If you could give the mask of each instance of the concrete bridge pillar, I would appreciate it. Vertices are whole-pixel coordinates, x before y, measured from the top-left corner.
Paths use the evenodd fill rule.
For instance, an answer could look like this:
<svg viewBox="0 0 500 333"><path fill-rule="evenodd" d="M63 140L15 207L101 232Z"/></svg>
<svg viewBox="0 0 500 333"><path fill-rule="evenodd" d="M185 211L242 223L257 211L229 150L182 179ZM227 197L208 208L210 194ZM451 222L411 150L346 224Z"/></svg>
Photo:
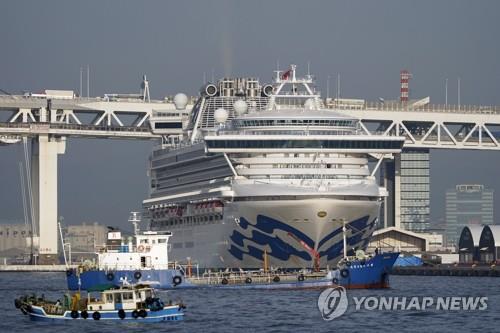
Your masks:
<svg viewBox="0 0 500 333"><path fill-rule="evenodd" d="M54 263L58 261L58 201L58 154L65 154L66 137L56 138L46 135L40 135L32 140L32 154L31 158L33 197L33 207L35 215L35 219L39 228L39 264L45 264Z"/></svg>

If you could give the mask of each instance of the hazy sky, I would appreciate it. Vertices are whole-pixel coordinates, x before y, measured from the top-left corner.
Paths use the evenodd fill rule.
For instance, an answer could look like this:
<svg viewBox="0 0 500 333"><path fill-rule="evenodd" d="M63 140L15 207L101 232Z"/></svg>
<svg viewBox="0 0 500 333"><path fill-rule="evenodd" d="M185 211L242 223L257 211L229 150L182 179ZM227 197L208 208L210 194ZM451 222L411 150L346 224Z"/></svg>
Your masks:
<svg viewBox="0 0 500 333"><path fill-rule="evenodd" d="M399 71L405 67L415 75L410 85L412 97L430 96L434 103L444 103L444 80L449 77L449 102L456 102L456 78L461 77L461 101L465 104L500 104L500 45L498 41L500 2L496 1L300 1L4 1L0 6L0 30L2 34L0 53L0 89L14 93L47 89L79 89L79 67L91 65L91 96L114 92L138 92L141 75L148 74L153 97L158 98L180 92L195 95L202 83L204 71L209 79L214 71L216 78L226 75L256 76L265 81L270 80L278 59L282 67L295 62L304 73L308 61L322 91L326 94L326 77L341 74L341 96L371 99L397 97L399 93ZM118 225L127 219L129 210L139 209L147 191L146 164L152 144L145 142L73 139L68 141L66 154L59 158L60 214L71 224L96 220L108 225ZM433 151L431 164L432 216L434 220L444 216L444 191L458 183L482 183L496 189L495 209L500 214L500 178L497 171L500 160L500 152L469 152ZM0 147L0 220L22 219L18 164L22 156L22 145ZM331 91L335 90L332 78Z"/></svg>

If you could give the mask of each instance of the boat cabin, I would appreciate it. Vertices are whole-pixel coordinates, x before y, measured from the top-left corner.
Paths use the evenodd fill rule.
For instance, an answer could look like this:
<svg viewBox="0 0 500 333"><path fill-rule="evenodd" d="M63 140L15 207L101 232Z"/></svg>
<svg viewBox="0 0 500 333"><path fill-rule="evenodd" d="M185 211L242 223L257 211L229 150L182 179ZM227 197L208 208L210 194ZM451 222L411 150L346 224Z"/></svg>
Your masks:
<svg viewBox="0 0 500 333"><path fill-rule="evenodd" d="M132 310L146 308L146 303L155 298L156 298L154 290L148 287L137 288L129 287L121 287L123 288L107 290L100 293L100 297L92 297L91 292L88 295L87 311L111 310Z"/></svg>
<svg viewBox="0 0 500 333"><path fill-rule="evenodd" d="M159 269L168 269L168 254L169 246L168 241L172 234L171 232L161 231L147 231L139 233L128 239L122 238L118 231L114 231L112 235L108 233L108 237L112 237L120 240L120 244L112 245L101 249L98 254L98 258L99 268L105 270L136 270Z"/></svg>

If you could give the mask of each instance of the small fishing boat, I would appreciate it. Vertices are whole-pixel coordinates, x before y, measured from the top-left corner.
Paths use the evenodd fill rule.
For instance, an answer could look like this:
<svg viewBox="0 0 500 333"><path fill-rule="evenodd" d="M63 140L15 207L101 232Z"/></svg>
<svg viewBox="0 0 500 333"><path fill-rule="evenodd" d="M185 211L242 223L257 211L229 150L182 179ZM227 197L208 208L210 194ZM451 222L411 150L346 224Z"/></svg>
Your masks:
<svg viewBox="0 0 500 333"><path fill-rule="evenodd" d="M185 306L181 303L174 304L170 301L167 305L157 296L153 288L143 285L123 286L119 288L106 290L95 293L88 292L86 297L82 298L80 292L71 295L65 294L62 301L50 301L42 297L38 298L36 295L24 296L15 300L15 306L21 310L23 314L29 315L30 319L42 321L73 320L125 320L146 322L178 321L183 319Z"/></svg>

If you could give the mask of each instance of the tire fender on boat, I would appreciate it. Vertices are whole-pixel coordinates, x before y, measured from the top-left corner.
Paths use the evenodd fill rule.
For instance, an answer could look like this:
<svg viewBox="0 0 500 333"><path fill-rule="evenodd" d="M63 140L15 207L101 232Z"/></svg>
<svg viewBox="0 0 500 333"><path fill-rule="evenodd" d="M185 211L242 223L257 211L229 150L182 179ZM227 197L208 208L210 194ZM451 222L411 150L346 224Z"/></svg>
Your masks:
<svg viewBox="0 0 500 333"><path fill-rule="evenodd" d="M137 319L139 316L139 312L136 310L135 309L132 313L132 317L135 319Z"/></svg>
<svg viewBox="0 0 500 333"><path fill-rule="evenodd" d="M180 276L174 276L172 280L174 286L176 286L182 283L182 277Z"/></svg>
<svg viewBox="0 0 500 333"><path fill-rule="evenodd" d="M147 311L143 309L141 309L140 311L139 309L138 315L143 318L147 317Z"/></svg>
<svg viewBox="0 0 500 333"><path fill-rule="evenodd" d="M340 272L340 275L344 278L345 278L349 277L349 270L344 268L344 270L343 268Z"/></svg>
<svg viewBox="0 0 500 333"><path fill-rule="evenodd" d="M88 318L88 314L87 310L82 310L80 314L83 319L87 319Z"/></svg>
<svg viewBox="0 0 500 333"><path fill-rule="evenodd" d="M334 277L332 280L332 283L336 285L338 285L339 281L337 280L339 279Z"/></svg>
<svg viewBox="0 0 500 333"><path fill-rule="evenodd" d="M247 277L245 280L246 285L247 284L251 284L252 282L252 278L251 277Z"/></svg>
<svg viewBox="0 0 500 333"><path fill-rule="evenodd" d="M74 310L72 310L71 313L71 318L76 319L79 317L78 311Z"/></svg>
<svg viewBox="0 0 500 333"><path fill-rule="evenodd" d="M114 280L114 274L112 272L108 272L110 273L107 273L106 277L108 281L110 281Z"/></svg>
<svg viewBox="0 0 500 333"><path fill-rule="evenodd" d="M119 309L118 312L118 317L123 320L123 318L124 320L126 316L126 312L123 309Z"/></svg>
<svg viewBox="0 0 500 333"><path fill-rule="evenodd" d="M298 280L299 282L303 282L305 279L304 275L302 274L301 273L298 277Z"/></svg>
<svg viewBox="0 0 500 333"><path fill-rule="evenodd" d="M19 299L15 299L14 305L15 303L15 308L19 309L20 308L21 308L22 303Z"/></svg>
<svg viewBox="0 0 500 333"><path fill-rule="evenodd" d="M92 314L92 318L95 320L100 320L101 316L101 314L97 311L96 311Z"/></svg>
<svg viewBox="0 0 500 333"><path fill-rule="evenodd" d="M227 285L229 281L228 280L227 278L223 278L221 281L221 282L223 285Z"/></svg>
<svg viewBox="0 0 500 333"><path fill-rule="evenodd" d="M280 282L280 277L278 276L274 276L273 281L277 283Z"/></svg>
<svg viewBox="0 0 500 333"><path fill-rule="evenodd" d="M142 273L140 271L136 271L134 274L134 278L137 280L138 280L142 277Z"/></svg>

